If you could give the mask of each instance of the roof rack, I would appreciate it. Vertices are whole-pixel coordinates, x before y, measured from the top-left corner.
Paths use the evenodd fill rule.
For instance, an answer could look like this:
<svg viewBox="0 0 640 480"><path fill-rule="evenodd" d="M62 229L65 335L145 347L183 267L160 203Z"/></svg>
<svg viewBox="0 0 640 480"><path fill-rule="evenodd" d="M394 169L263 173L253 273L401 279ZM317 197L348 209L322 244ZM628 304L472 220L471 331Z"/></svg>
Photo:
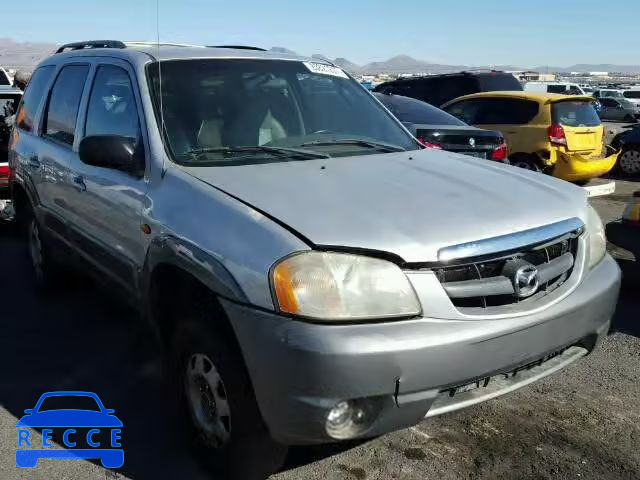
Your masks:
<svg viewBox="0 0 640 480"><path fill-rule="evenodd" d="M84 49L105 48L115 48L119 49L126 48L126 46L123 42L115 40L90 40L92 41L77 42L65 44L61 46L56 50L56 54L64 52L66 50L80 50Z"/></svg>
<svg viewBox="0 0 640 480"><path fill-rule="evenodd" d="M266 49L258 47L253 46L237 45L207 45L208 48L220 48L235 49L248 50L263 51L267 51Z"/></svg>
<svg viewBox="0 0 640 480"><path fill-rule="evenodd" d="M201 45L196 45L180 43L161 42L151 41L125 41L124 45L128 47L149 47L158 46L181 47L188 47L205 48Z"/></svg>

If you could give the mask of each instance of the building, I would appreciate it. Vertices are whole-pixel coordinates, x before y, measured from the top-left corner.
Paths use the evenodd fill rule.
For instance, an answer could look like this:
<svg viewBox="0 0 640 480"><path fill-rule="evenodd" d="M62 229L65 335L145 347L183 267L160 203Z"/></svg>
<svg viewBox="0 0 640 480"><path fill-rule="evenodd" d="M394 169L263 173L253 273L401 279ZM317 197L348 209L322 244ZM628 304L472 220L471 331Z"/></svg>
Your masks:
<svg viewBox="0 0 640 480"><path fill-rule="evenodd" d="M556 80L556 74L541 73L533 71L510 71L520 82L536 81L547 82L552 82Z"/></svg>

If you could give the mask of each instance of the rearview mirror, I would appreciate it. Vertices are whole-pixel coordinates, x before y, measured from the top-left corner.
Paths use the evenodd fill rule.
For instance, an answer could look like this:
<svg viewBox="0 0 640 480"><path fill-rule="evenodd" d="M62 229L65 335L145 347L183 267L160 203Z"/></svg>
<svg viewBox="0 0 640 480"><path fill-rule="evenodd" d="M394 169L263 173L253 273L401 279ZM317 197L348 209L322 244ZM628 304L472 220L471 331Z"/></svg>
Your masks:
<svg viewBox="0 0 640 480"><path fill-rule="evenodd" d="M81 142L79 148L79 154L81 161L86 164L99 167L115 169L134 174L139 172L140 166L135 142L131 139L126 137L113 135L96 135L84 138Z"/></svg>

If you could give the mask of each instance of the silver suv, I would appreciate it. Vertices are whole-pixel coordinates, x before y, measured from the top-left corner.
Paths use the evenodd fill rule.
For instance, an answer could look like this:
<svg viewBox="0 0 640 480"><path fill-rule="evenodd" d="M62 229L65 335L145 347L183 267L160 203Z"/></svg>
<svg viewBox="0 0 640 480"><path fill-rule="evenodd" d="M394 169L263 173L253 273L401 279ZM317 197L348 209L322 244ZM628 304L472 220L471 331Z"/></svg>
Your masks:
<svg viewBox="0 0 640 480"><path fill-rule="evenodd" d="M60 258L81 258L135 301L173 361L169 362L186 420L205 460L241 478L262 478L281 465L287 447L373 437L507 393L557 371L592 351L609 329L619 290L620 270L606 252L602 222L579 187L538 174L447 152L424 149L379 102L341 69L323 61L241 47L197 47L133 44L110 41L65 45L36 69L19 110L10 153L12 192L19 220L26 228L35 277L45 284L60 273Z"/></svg>

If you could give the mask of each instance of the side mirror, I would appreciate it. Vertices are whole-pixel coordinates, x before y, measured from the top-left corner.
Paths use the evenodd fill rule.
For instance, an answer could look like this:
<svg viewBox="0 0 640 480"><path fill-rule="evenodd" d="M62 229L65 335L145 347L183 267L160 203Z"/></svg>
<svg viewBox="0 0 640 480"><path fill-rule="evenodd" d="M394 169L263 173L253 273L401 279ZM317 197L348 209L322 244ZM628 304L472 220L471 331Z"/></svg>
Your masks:
<svg viewBox="0 0 640 480"><path fill-rule="evenodd" d="M81 142L79 148L79 154L81 161L89 165L118 170L134 174L139 173L140 165L135 143L132 139L125 137L113 135L97 135L84 138Z"/></svg>
<svg viewBox="0 0 640 480"><path fill-rule="evenodd" d="M26 414L32 414L34 411L34 409L25 409L24 412Z"/></svg>
<svg viewBox="0 0 640 480"><path fill-rule="evenodd" d="M105 409L104 412L106 414L111 414L115 413L115 410L113 409Z"/></svg>

